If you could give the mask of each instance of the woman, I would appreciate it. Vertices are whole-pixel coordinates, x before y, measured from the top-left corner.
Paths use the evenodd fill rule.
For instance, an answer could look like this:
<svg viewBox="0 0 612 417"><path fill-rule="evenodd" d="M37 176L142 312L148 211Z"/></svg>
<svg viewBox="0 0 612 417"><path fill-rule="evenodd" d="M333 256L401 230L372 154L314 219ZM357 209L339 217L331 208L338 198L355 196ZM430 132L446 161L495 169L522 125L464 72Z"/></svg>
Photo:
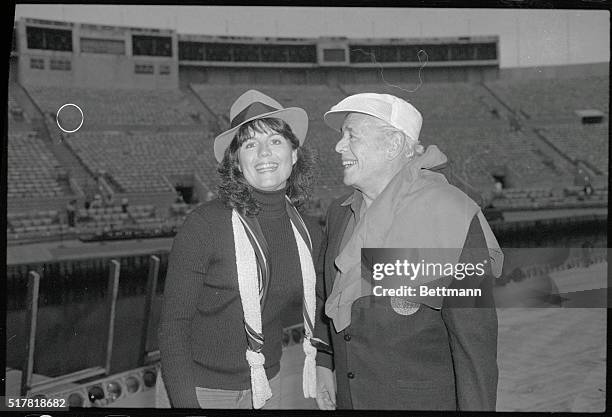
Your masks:
<svg viewBox="0 0 612 417"><path fill-rule="evenodd" d="M217 199L202 204L189 215L176 237L169 260L159 334L163 378L173 407L190 408L278 408L282 328L281 316L287 306L304 302L305 339L304 394L315 398L315 349L310 343L315 305L313 254L317 253L321 237L316 222L301 216L296 209L308 196L313 178L314 161L308 150L302 147L307 131L308 119L304 109L284 108L273 99L255 90L250 90L237 99L230 109L231 128L214 139L214 151L221 179Z"/></svg>

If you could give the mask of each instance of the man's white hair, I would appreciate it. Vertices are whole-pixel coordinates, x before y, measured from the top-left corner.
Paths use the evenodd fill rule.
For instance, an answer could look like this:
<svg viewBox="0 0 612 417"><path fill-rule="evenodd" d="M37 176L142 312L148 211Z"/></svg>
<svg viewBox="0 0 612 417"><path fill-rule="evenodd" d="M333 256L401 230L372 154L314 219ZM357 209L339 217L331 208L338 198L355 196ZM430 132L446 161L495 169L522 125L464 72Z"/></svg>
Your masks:
<svg viewBox="0 0 612 417"><path fill-rule="evenodd" d="M379 124L384 133L388 136L392 134L399 134L403 138L406 145L404 152L405 156L409 159L415 156L418 156L423 154L425 150L418 140L408 135L403 131L393 126L382 120L378 119L380 123Z"/></svg>

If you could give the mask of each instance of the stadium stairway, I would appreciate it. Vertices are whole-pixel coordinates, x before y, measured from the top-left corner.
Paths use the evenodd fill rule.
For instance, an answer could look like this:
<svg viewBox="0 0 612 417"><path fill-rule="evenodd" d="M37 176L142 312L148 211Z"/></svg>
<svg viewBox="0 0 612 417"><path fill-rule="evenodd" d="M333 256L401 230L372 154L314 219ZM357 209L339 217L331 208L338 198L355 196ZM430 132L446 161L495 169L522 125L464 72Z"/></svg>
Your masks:
<svg viewBox="0 0 612 417"><path fill-rule="evenodd" d="M572 160L540 135L527 118L520 112L515 109L501 97L491 88L484 82L481 84L495 101L500 104L501 108L500 117L506 120L514 128L521 131L537 148L538 157L553 171L561 177L567 176L569 180L568 174L574 171L574 164Z"/></svg>
<svg viewBox="0 0 612 417"><path fill-rule="evenodd" d="M479 83L481 84L484 89L488 91L488 92L495 100L495 101L499 103L507 113L516 119L517 118L522 118L523 116L516 111L497 94L484 82Z"/></svg>
<svg viewBox="0 0 612 417"><path fill-rule="evenodd" d="M63 138L62 133L50 119L50 115L45 115L36 104L24 88L18 82L10 82L9 87L11 94L23 109L29 118L31 127L45 143L47 147L53 154L60 164L60 169L64 169L69 175L79 186L82 190L88 184L95 183L94 177L68 147L60 140ZM59 181L68 188L68 183L64 181ZM73 190L67 189L66 192L70 194Z"/></svg>
<svg viewBox="0 0 612 417"><path fill-rule="evenodd" d="M45 116L23 87L19 83L12 81L9 85L10 93L23 109L26 114L29 121L30 130L35 131L55 157L60 164L58 172L64 170L80 185L93 178L72 152L62 143L58 140L52 138L61 138L61 133L54 124L49 123ZM67 180L60 180L59 183L65 188L64 193L72 195L73 191ZM57 129L53 136L49 129Z"/></svg>
<svg viewBox="0 0 612 417"><path fill-rule="evenodd" d="M196 92L192 89L190 85L181 88L181 92L183 92L198 114L203 115L207 121L208 125L215 135L221 132L222 130L217 117L214 113L204 102Z"/></svg>
<svg viewBox="0 0 612 417"><path fill-rule="evenodd" d="M555 147L551 145L548 141L542 140L542 137L534 130L530 127L523 127L522 132L537 148L538 157L554 172L559 175L559 179L563 178L565 182L571 182L573 178L573 173L575 169L573 161Z"/></svg>
<svg viewBox="0 0 612 417"><path fill-rule="evenodd" d="M33 123L38 120L42 120L43 117L39 109L21 85L12 79L9 83L9 91L11 96L16 100L19 105L23 110L28 120Z"/></svg>
<svg viewBox="0 0 612 417"><path fill-rule="evenodd" d="M93 176L76 156L71 151L64 142L58 143L54 141L48 147L52 152L61 165L67 172L70 178L74 180L83 191L84 189L85 185L96 181Z"/></svg>
<svg viewBox="0 0 612 417"><path fill-rule="evenodd" d="M543 134L540 131L537 127L533 127L531 130L539 140L540 142L545 144L555 153L559 155L563 158L570 163L571 167L575 165L571 157L565 153L560 149ZM591 177L598 176L602 175L601 171L595 167L587 161L582 161L582 166Z"/></svg>

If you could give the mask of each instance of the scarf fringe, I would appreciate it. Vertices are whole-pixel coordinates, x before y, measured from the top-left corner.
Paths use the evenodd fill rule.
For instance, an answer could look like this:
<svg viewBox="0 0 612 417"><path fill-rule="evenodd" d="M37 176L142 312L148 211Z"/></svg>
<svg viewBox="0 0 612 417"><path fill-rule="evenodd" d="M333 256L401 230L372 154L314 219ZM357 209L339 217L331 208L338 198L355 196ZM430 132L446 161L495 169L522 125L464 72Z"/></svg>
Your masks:
<svg viewBox="0 0 612 417"><path fill-rule="evenodd" d="M246 357L250 367L251 374L252 400L254 409L259 409L263 407L268 399L272 398L272 392L263 366L265 362L265 358L263 354L247 349L246 352Z"/></svg>
<svg viewBox="0 0 612 417"><path fill-rule="evenodd" d="M316 359L317 350L310 342L310 338L305 337L302 345L305 354L305 358L303 370L303 392L305 398L316 398Z"/></svg>

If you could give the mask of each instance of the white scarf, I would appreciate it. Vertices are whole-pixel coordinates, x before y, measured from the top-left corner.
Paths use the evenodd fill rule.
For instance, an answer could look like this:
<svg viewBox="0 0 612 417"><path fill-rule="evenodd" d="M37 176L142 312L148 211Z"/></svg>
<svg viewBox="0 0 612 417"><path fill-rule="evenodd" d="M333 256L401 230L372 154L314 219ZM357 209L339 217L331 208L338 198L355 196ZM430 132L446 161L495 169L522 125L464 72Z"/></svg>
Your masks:
<svg viewBox="0 0 612 417"><path fill-rule="evenodd" d="M255 253L245 229L249 227L235 210L232 210L232 223L234 238L238 281L245 322L258 334L262 335L262 325L257 261ZM303 390L305 398L316 398L316 367L315 360L317 349L311 345L310 340L313 334L315 311L315 288L316 276L311 252L292 220L291 222L294 235L297 243L303 282L304 300L304 314L308 314L310 321L304 316L304 323L305 335L303 343L303 349L305 353L305 361L303 371ZM261 409L272 394L264 368L265 358L262 352L256 352L247 347L246 358L250 367L251 384L253 405L255 409ZM302 219L298 216L302 228L309 234ZM311 322L313 326L308 325L307 321Z"/></svg>

